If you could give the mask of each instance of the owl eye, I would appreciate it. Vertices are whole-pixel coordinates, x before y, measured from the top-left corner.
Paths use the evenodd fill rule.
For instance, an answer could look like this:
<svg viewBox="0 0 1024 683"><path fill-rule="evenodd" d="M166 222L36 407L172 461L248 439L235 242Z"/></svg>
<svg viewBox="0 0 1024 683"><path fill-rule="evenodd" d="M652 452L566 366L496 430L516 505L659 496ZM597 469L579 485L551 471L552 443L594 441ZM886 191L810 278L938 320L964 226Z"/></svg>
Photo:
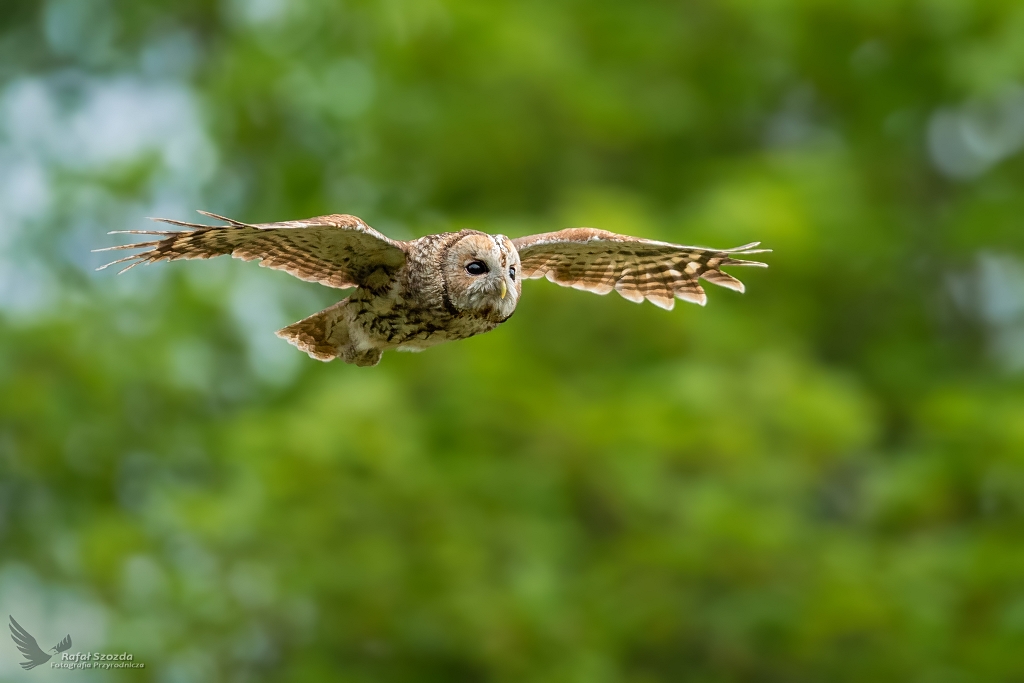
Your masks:
<svg viewBox="0 0 1024 683"><path fill-rule="evenodd" d="M514 267L510 267L509 272L510 277L514 282L516 275L516 271Z"/></svg>
<svg viewBox="0 0 1024 683"><path fill-rule="evenodd" d="M486 264L481 261L474 261L469 263L466 267L467 272L472 275L481 275L488 272L488 268Z"/></svg>

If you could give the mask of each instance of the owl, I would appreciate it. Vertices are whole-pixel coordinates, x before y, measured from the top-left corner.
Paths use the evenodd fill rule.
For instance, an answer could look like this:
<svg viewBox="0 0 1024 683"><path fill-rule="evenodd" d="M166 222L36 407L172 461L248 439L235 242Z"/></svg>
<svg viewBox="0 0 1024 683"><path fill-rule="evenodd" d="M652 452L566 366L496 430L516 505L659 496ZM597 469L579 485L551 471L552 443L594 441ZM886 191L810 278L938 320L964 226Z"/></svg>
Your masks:
<svg viewBox="0 0 1024 683"><path fill-rule="evenodd" d="M645 299L669 311L677 298L704 306L706 298L700 279L743 293L743 283L720 270L726 266L767 266L763 263L736 257L768 252L756 243L724 250L685 246L627 236L590 228L576 228L516 238L473 230L428 235L411 241L391 240L355 216L338 214L278 223L249 224L200 211L224 225L207 225L167 219L154 219L185 229L156 231L117 231L110 233L155 235L159 239L96 250L145 249L101 267L128 262L122 273L141 263L230 255L330 287L355 290L338 303L278 331L278 335L317 360L328 361L338 358L359 366L376 366L385 350L414 351L487 332L508 321L519 305L523 280L545 277L551 282L604 295L616 289L625 299L639 303Z"/></svg>

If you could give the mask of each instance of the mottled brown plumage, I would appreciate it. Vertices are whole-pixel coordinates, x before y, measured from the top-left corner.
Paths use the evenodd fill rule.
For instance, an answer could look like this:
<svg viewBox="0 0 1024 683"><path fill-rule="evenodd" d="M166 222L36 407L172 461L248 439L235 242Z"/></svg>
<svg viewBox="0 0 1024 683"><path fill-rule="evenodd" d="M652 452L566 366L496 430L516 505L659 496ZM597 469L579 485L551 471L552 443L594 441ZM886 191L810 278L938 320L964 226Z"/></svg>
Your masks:
<svg viewBox="0 0 1024 683"><path fill-rule="evenodd" d="M671 310L675 297L702 305L707 301L700 279L742 292L742 283L719 269L724 266L766 266L736 257L765 252L754 243L730 250L715 250L641 239L589 228L576 228L514 239L473 230L429 235L413 241L393 241L351 215L333 215L283 223L248 224L202 212L227 224L218 227L165 219L156 219L188 229L179 231L120 231L132 234L157 235L160 239L108 248L146 250L104 266L127 263L121 273L141 263L212 257L227 254L335 288L357 288L347 299L281 330L277 334L318 360L341 359L359 365L375 365L387 349L419 351L437 344L490 331L513 315L520 297L522 279L544 277L555 283L602 294L615 290L632 302L648 301Z"/></svg>

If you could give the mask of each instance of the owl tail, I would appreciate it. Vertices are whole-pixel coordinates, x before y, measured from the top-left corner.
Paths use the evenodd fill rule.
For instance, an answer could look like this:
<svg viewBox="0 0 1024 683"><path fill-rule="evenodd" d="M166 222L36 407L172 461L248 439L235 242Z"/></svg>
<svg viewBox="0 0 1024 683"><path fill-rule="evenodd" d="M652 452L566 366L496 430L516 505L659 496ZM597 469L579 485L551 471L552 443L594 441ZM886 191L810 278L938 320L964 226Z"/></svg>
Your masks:
<svg viewBox="0 0 1024 683"><path fill-rule="evenodd" d="M279 330L275 333L313 358L327 362L344 355L344 350L349 344L348 320L344 313L346 299L319 312Z"/></svg>

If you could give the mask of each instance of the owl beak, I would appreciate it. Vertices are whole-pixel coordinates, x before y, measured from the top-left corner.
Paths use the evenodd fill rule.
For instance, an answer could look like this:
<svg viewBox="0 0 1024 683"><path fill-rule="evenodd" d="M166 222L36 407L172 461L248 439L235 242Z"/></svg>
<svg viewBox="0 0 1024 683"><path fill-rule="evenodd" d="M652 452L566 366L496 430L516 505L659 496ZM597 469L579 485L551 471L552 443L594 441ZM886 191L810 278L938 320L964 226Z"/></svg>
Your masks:
<svg viewBox="0 0 1024 683"><path fill-rule="evenodd" d="M507 293L507 286L504 280L502 280L501 283L501 288L500 299L504 299Z"/></svg>

